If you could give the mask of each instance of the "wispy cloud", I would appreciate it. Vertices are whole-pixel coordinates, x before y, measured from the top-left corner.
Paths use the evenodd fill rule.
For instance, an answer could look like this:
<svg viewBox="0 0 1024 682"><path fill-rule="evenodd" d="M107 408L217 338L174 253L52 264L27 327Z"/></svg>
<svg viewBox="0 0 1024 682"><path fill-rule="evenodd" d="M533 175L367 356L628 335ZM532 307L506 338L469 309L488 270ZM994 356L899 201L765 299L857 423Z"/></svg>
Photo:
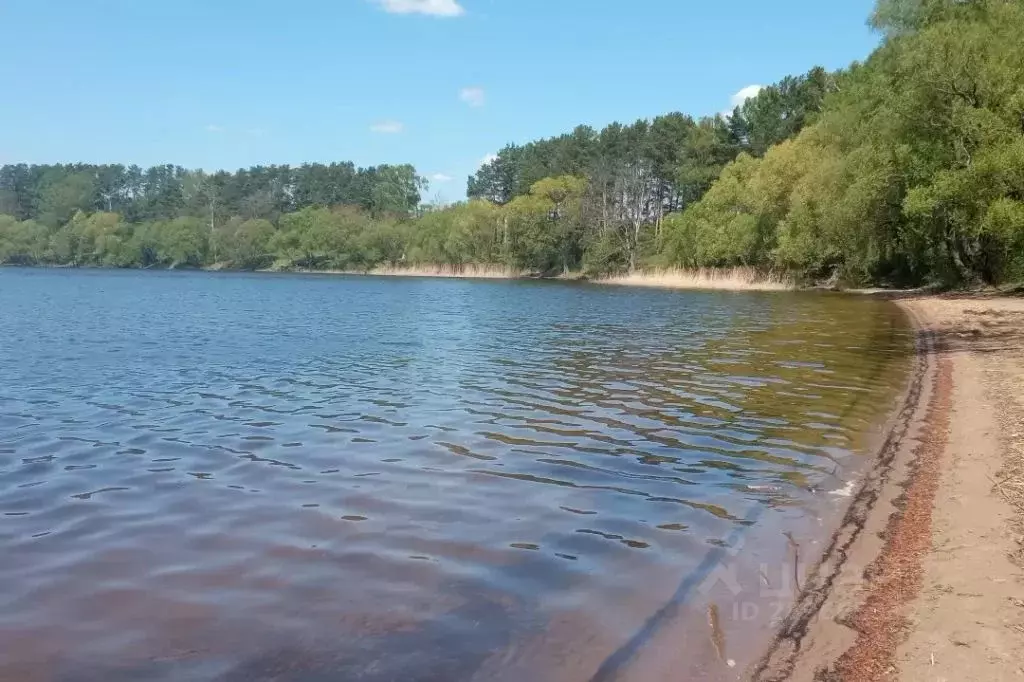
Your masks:
<svg viewBox="0 0 1024 682"><path fill-rule="evenodd" d="M437 183L447 183L452 181L453 177L443 173L435 173L429 177L430 180Z"/></svg>
<svg viewBox="0 0 1024 682"><path fill-rule="evenodd" d="M221 133L225 132L225 128L222 126L214 124L208 124L205 129L207 132L214 133Z"/></svg>
<svg viewBox="0 0 1024 682"><path fill-rule="evenodd" d="M758 95L764 86L756 84L752 84L741 89L730 97L730 105L728 110L722 112L723 116L728 116L732 115L736 107L742 106L748 100Z"/></svg>
<svg viewBox="0 0 1024 682"><path fill-rule="evenodd" d="M404 132L404 124L400 122L388 120L389 121L380 121L375 123L370 126L370 130L375 133L382 134L398 134Z"/></svg>
<svg viewBox="0 0 1024 682"><path fill-rule="evenodd" d="M498 156L495 154L488 154L480 160L479 165L481 167L489 165L498 159Z"/></svg>
<svg viewBox="0 0 1024 682"><path fill-rule="evenodd" d="M463 15L465 11L457 0L373 0L388 13L399 14L421 14L442 17L455 17Z"/></svg>
<svg viewBox="0 0 1024 682"><path fill-rule="evenodd" d="M481 107L485 105L486 101L486 95L484 89L479 87L465 87L460 90L459 95L460 100L472 107Z"/></svg>

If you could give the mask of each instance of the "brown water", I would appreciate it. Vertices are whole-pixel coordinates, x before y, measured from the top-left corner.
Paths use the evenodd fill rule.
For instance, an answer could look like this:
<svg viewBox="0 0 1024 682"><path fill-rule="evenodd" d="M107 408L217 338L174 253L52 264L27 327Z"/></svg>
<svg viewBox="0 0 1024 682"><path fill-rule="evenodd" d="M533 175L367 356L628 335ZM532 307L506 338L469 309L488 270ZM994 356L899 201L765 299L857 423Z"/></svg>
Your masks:
<svg viewBox="0 0 1024 682"><path fill-rule="evenodd" d="M0 680L156 680L503 680L736 679L788 601L793 556L783 532L792 533L807 561L843 498L834 494L864 465L867 436L902 387L912 341L899 311L883 302L829 295L690 293L538 283L0 269Z"/></svg>

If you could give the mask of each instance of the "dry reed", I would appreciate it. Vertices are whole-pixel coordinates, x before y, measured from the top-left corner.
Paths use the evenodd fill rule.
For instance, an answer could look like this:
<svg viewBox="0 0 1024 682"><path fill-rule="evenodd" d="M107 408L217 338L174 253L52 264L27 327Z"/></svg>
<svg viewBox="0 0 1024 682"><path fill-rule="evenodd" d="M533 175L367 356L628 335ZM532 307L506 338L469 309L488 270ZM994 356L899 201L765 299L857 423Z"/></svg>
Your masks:
<svg viewBox="0 0 1024 682"><path fill-rule="evenodd" d="M643 271L621 275L601 278L594 281L607 284L630 286L641 286L686 289L701 289L747 291L778 291L795 289L797 284L790 276L777 272L760 270L750 267L724 268L668 269Z"/></svg>
<svg viewBox="0 0 1024 682"><path fill-rule="evenodd" d="M528 276L526 272L514 270L505 266L494 264L468 264L460 266L456 266L441 264L422 264L424 265L394 266L386 265L378 266L370 270L365 274L385 276L458 278L489 279L513 279Z"/></svg>
<svg viewBox="0 0 1024 682"><path fill-rule="evenodd" d="M626 274L595 277L591 279L578 272L551 277L546 277L527 270L519 270L498 264L466 264L460 266L430 263L414 265L381 265L368 270L296 270L300 272L315 272L321 274L341 274L410 277L485 279L519 279L530 278L572 280L585 280L600 284L676 289L698 289L748 291L779 291L795 289L799 286L789 275L773 271L765 271L749 267L647 270Z"/></svg>

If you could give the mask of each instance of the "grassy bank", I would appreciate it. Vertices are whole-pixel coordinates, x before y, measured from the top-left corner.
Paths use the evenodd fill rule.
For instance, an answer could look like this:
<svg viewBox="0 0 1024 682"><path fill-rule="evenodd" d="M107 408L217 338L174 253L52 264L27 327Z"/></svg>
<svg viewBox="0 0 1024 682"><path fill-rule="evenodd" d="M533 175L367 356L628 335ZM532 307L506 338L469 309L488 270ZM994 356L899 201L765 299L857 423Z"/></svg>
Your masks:
<svg viewBox="0 0 1024 682"><path fill-rule="evenodd" d="M387 276L489 279L515 279L528 277L529 273L494 264L468 264L460 266L455 266L440 264L426 264L409 266L377 266L364 274Z"/></svg>
<svg viewBox="0 0 1024 682"><path fill-rule="evenodd" d="M799 288L794 277L786 273L765 271L747 267L643 270L625 274L592 277L582 272L572 272L555 275L546 275L523 270L517 270L496 264L468 264L460 266L441 264L420 264L407 266L379 266L366 270L311 270L283 268L267 270L323 274L442 278L487 279L544 279L566 281L582 281L606 285L678 289L693 289L747 291L781 291Z"/></svg>

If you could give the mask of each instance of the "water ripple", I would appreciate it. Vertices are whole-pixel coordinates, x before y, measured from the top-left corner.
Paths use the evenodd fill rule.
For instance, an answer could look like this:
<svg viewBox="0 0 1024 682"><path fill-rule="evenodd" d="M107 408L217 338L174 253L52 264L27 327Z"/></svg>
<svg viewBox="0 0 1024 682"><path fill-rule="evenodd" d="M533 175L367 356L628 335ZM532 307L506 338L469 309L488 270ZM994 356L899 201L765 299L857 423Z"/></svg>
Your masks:
<svg viewBox="0 0 1024 682"><path fill-rule="evenodd" d="M587 679L562 667L575 650L596 664L632 634L723 539L744 528L752 562L772 555L780 528L816 528L822 489L838 487L862 465L868 435L892 400L910 354L910 337L898 312L885 303L820 295L683 293L534 284L4 270L0 277L0 542L0 677L24 679L487 679Z"/></svg>

